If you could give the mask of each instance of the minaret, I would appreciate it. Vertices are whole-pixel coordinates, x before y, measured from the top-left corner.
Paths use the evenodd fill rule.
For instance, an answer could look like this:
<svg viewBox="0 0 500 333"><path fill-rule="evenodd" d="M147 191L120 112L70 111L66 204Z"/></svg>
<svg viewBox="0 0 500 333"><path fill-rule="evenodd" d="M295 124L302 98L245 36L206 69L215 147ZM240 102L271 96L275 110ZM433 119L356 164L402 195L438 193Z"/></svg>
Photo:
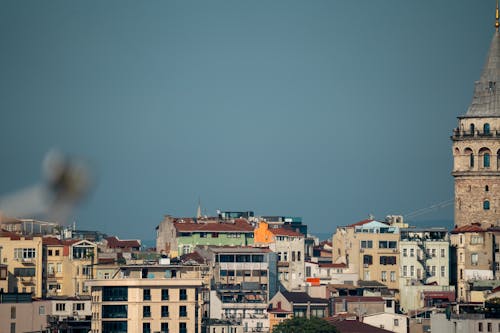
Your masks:
<svg viewBox="0 0 500 333"><path fill-rule="evenodd" d="M500 52L499 9L497 0L495 30L486 61L479 80L475 82L475 86L472 103L465 114L458 117L458 128L454 129L452 137L454 162L452 174L455 180L455 225L459 227L475 223L479 223L483 229L493 226L500 226Z"/></svg>
<svg viewBox="0 0 500 333"><path fill-rule="evenodd" d="M197 209L196 218L199 219L202 217L201 206L201 202L199 198L198 202L198 206Z"/></svg>

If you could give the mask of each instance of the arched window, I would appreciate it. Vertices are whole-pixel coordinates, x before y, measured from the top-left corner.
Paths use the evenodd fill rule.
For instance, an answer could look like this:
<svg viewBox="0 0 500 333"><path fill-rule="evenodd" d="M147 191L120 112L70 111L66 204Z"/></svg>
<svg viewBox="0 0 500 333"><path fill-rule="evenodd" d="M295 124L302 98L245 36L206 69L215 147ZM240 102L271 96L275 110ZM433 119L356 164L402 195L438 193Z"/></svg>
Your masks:
<svg viewBox="0 0 500 333"><path fill-rule="evenodd" d="M473 168L474 166L474 157L473 152L471 148L465 148L464 151L464 155L469 157L469 168Z"/></svg>
<svg viewBox="0 0 500 333"><path fill-rule="evenodd" d="M470 133L473 137L475 131L475 127L474 124L470 124Z"/></svg>
<svg viewBox="0 0 500 333"><path fill-rule="evenodd" d="M489 135L490 133L490 125L489 123L485 123L483 126L483 131L485 135Z"/></svg>
<svg viewBox="0 0 500 333"><path fill-rule="evenodd" d="M486 199L483 203L483 209L485 210L489 210L490 208L490 202L487 200Z"/></svg>
<svg viewBox="0 0 500 333"><path fill-rule="evenodd" d="M483 156L483 165L485 168L489 168L490 166L490 155L489 153L485 153Z"/></svg>
<svg viewBox="0 0 500 333"><path fill-rule="evenodd" d="M480 165L480 167L485 168L490 168L491 164L491 152L488 148L484 147L479 150L479 155L481 163L482 161L482 165Z"/></svg>

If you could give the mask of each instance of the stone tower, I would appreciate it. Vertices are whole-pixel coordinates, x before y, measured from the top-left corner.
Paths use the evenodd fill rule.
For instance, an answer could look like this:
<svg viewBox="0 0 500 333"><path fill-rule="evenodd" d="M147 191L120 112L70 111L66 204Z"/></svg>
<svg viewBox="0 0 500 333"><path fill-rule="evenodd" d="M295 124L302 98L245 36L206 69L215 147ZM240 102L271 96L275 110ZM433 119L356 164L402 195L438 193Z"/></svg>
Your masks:
<svg viewBox="0 0 500 333"><path fill-rule="evenodd" d="M500 33L498 29L498 6L496 28L485 64L479 80L475 82L475 88L472 102L466 113L458 118L458 127L454 130L452 135L454 164L452 174L455 180L455 225L459 227L478 222L482 228L488 228L494 226L500 226Z"/></svg>

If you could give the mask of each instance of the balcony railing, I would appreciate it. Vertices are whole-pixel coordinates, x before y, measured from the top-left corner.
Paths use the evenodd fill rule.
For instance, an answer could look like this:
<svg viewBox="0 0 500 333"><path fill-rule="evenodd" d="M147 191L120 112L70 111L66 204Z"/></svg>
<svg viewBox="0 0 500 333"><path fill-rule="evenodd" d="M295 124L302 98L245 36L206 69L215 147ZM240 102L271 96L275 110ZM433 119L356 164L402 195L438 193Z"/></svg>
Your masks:
<svg viewBox="0 0 500 333"><path fill-rule="evenodd" d="M474 130L473 132L469 131L460 130L456 127L453 131L451 138L454 139L469 138L474 137L478 137L489 138L487 137L495 138L500 137L500 131L498 130L482 131L484 130Z"/></svg>

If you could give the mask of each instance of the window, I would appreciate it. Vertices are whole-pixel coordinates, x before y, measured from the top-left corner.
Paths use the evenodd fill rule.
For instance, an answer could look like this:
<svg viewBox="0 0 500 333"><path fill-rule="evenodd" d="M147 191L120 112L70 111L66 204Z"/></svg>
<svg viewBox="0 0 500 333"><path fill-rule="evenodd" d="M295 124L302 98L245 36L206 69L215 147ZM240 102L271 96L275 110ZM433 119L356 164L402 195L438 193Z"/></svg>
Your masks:
<svg viewBox="0 0 500 333"><path fill-rule="evenodd" d="M128 291L127 287L103 287L103 301L127 301L128 299Z"/></svg>
<svg viewBox="0 0 500 333"><path fill-rule="evenodd" d="M39 315L44 315L45 313L45 306L39 306Z"/></svg>
<svg viewBox="0 0 500 333"><path fill-rule="evenodd" d="M56 266L56 272L58 273L62 273L62 263L57 263Z"/></svg>
<svg viewBox="0 0 500 333"><path fill-rule="evenodd" d="M60 254L60 250L55 250L55 256L59 256Z"/></svg>
<svg viewBox="0 0 500 333"><path fill-rule="evenodd" d="M403 266L403 276L407 276L407 266Z"/></svg>
<svg viewBox="0 0 500 333"><path fill-rule="evenodd" d="M100 332L110 332L123 333L128 331L127 328L127 321L102 321L102 331Z"/></svg>
<svg viewBox="0 0 500 333"><path fill-rule="evenodd" d="M283 253L284 257L284 261L288 261L288 252L285 252Z"/></svg>
<svg viewBox="0 0 500 333"><path fill-rule="evenodd" d="M414 274L414 266L412 266L414 265L410 266L410 276L412 276L413 278Z"/></svg>
<svg viewBox="0 0 500 333"><path fill-rule="evenodd" d="M432 266L431 269L431 276L436 276L436 266Z"/></svg>
<svg viewBox="0 0 500 333"><path fill-rule="evenodd" d="M73 306L73 311L84 311L85 309L85 303L74 303Z"/></svg>
<svg viewBox="0 0 500 333"><path fill-rule="evenodd" d="M483 131L485 135L489 135L490 133L490 125L489 123L485 123L483 126Z"/></svg>
<svg viewBox="0 0 500 333"><path fill-rule="evenodd" d="M187 317L187 310L186 306L180 306L179 309L179 316L182 317Z"/></svg>
<svg viewBox="0 0 500 333"><path fill-rule="evenodd" d="M184 255L185 254L192 252L190 250L190 245L183 245L182 250Z"/></svg>
<svg viewBox="0 0 500 333"><path fill-rule="evenodd" d="M169 300L169 290L167 289L162 289L161 292L161 300Z"/></svg>
<svg viewBox="0 0 500 333"><path fill-rule="evenodd" d="M11 317L10 315L11 319L16 319L16 308L15 306L11 306Z"/></svg>
<svg viewBox="0 0 500 333"><path fill-rule="evenodd" d="M180 289L179 292L179 300L187 300L187 293L186 289ZM232 272L234 273L234 271ZM232 275L234 276L234 274Z"/></svg>
<svg viewBox="0 0 500 333"><path fill-rule="evenodd" d="M168 323L166 322L162 322L161 325L161 333L167 333L169 332Z"/></svg>
<svg viewBox="0 0 500 333"><path fill-rule="evenodd" d="M472 253L471 256L471 263L473 266L477 266L478 264L478 260L479 258L477 253Z"/></svg>
<svg viewBox="0 0 500 333"><path fill-rule="evenodd" d="M410 250L410 257L414 257L415 253L414 254L414 250L412 247Z"/></svg>
<svg viewBox="0 0 500 333"><path fill-rule="evenodd" d="M211 234L212 238L218 238L219 236L220 235L216 232L214 232Z"/></svg>
<svg viewBox="0 0 500 333"><path fill-rule="evenodd" d="M470 159L469 162L470 168L473 168L474 166L474 157L473 153L470 153L469 158Z"/></svg>
<svg viewBox="0 0 500 333"><path fill-rule="evenodd" d="M151 300L151 290L149 289L144 289L143 292L143 299L144 301L149 300Z"/></svg>
<svg viewBox="0 0 500 333"><path fill-rule="evenodd" d="M19 260L24 260L35 259L36 257L36 249L34 248L15 248L14 251L14 259Z"/></svg>
<svg viewBox="0 0 500 333"><path fill-rule="evenodd" d="M143 317L147 318L150 317L151 317L151 310L150 306L143 306Z"/></svg>
<svg viewBox="0 0 500 333"><path fill-rule="evenodd" d="M485 210L489 210L490 208L490 202L487 200L486 199L483 203L483 209Z"/></svg>
<svg viewBox="0 0 500 333"><path fill-rule="evenodd" d="M394 326L399 326L399 320L398 319L394 319Z"/></svg>
<svg viewBox="0 0 500 333"><path fill-rule="evenodd" d="M485 168L489 168L490 166L490 154L488 153L484 153L483 158L483 167Z"/></svg>
<svg viewBox="0 0 500 333"><path fill-rule="evenodd" d="M395 282L396 280L396 276L395 271L391 271L390 274L390 280L391 282Z"/></svg>
<svg viewBox="0 0 500 333"><path fill-rule="evenodd" d="M51 250L52 249L48 250L48 256L52 256L53 255L53 251Z"/></svg>
<svg viewBox="0 0 500 333"><path fill-rule="evenodd" d="M380 259L380 264L383 265L395 265L396 263L396 256L381 256Z"/></svg>
<svg viewBox="0 0 500 333"><path fill-rule="evenodd" d="M492 324L493 323L489 322L487 324L487 332L492 332Z"/></svg>
<svg viewBox="0 0 500 333"><path fill-rule="evenodd" d="M187 333L187 324L185 322L181 322L180 324L179 322L179 333Z"/></svg>
<svg viewBox="0 0 500 333"><path fill-rule="evenodd" d="M436 257L436 249L432 249L431 251L431 255L432 257Z"/></svg>
<svg viewBox="0 0 500 333"><path fill-rule="evenodd" d="M483 235L472 235L471 238L471 244L483 244L484 240L482 236Z"/></svg>
<svg viewBox="0 0 500 333"><path fill-rule="evenodd" d="M150 323L143 323L143 330L142 328L143 333L151 333L151 330Z"/></svg>
<svg viewBox="0 0 500 333"><path fill-rule="evenodd" d="M403 257L407 257L407 250L405 247L403 250Z"/></svg>
<svg viewBox="0 0 500 333"><path fill-rule="evenodd" d="M16 325L15 323L11 323L10 326L10 332L12 333L16 333Z"/></svg>
<svg viewBox="0 0 500 333"><path fill-rule="evenodd" d="M127 318L128 310L126 309L128 309L127 305L103 305L102 308L102 318Z"/></svg>
<svg viewBox="0 0 500 333"><path fill-rule="evenodd" d="M445 249L441 249L440 251L442 259L443 258L445 257Z"/></svg>
<svg viewBox="0 0 500 333"><path fill-rule="evenodd" d="M470 124L470 134L473 135L475 134L475 128L474 124Z"/></svg>
<svg viewBox="0 0 500 333"><path fill-rule="evenodd" d="M369 240L367 241L361 241L361 248L373 248L373 241Z"/></svg>
<svg viewBox="0 0 500 333"><path fill-rule="evenodd" d="M483 332L483 323L479 322L478 325L478 330L479 332Z"/></svg>
<svg viewBox="0 0 500 333"><path fill-rule="evenodd" d="M373 257L370 255L364 255L363 258L363 264L366 265L372 265L373 263Z"/></svg>
<svg viewBox="0 0 500 333"><path fill-rule="evenodd" d="M63 303L56 303L56 311L65 311L65 305L67 304Z"/></svg>
<svg viewBox="0 0 500 333"><path fill-rule="evenodd" d="M381 274L381 281L386 282L387 280L387 273L386 271L382 271Z"/></svg>
<svg viewBox="0 0 500 333"><path fill-rule="evenodd" d="M161 306L161 317L169 317L169 307L167 306Z"/></svg>
<svg viewBox="0 0 500 333"><path fill-rule="evenodd" d="M489 191L489 187L487 184L485 187L485 192L488 192Z"/></svg>
<svg viewBox="0 0 500 333"><path fill-rule="evenodd" d="M392 308L392 300L386 300L386 307L388 308Z"/></svg>
<svg viewBox="0 0 500 333"><path fill-rule="evenodd" d="M292 251L291 253L291 257L292 259L290 260L295 261L295 256L296 258L295 253L295 251Z"/></svg>
<svg viewBox="0 0 500 333"><path fill-rule="evenodd" d="M445 277L445 266L441 266L441 277Z"/></svg>
<svg viewBox="0 0 500 333"><path fill-rule="evenodd" d="M301 261L301 251L297 251L297 261Z"/></svg>

